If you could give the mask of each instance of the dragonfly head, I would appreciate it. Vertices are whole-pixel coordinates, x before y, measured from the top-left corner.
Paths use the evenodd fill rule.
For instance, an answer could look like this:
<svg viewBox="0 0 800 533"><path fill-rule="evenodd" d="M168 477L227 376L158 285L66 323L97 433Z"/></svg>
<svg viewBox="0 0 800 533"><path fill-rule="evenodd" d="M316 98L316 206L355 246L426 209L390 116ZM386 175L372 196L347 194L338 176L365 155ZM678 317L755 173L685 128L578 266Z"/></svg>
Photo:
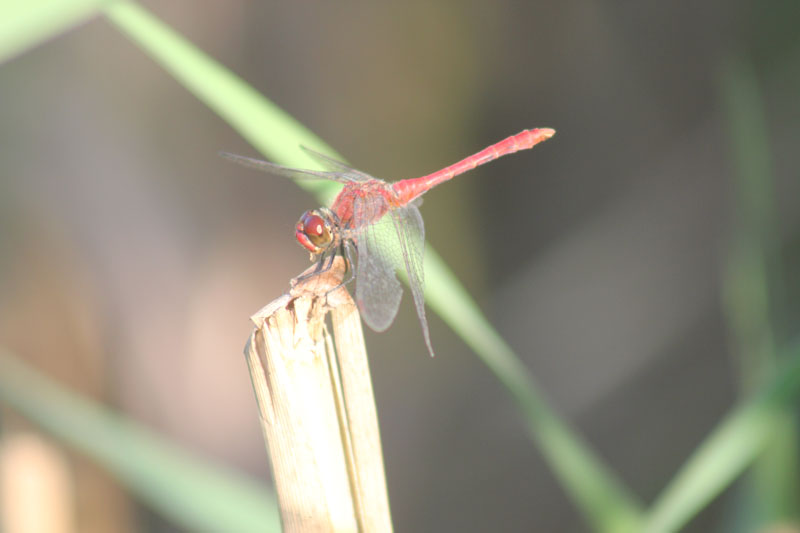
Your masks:
<svg viewBox="0 0 800 533"><path fill-rule="evenodd" d="M304 212L297 224L295 228L295 235L298 242L314 256L319 254L331 247L335 240L335 218L332 212L326 208L321 208Z"/></svg>

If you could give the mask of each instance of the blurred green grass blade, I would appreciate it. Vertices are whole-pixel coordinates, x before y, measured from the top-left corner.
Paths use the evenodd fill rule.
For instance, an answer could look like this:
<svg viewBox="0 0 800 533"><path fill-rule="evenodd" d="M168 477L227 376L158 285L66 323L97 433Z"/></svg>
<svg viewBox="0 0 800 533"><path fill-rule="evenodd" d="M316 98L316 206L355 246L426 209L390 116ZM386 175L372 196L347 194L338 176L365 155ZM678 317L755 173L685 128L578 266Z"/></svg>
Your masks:
<svg viewBox="0 0 800 533"><path fill-rule="evenodd" d="M775 231L775 209L769 136L764 107L756 75L751 64L742 60L730 59L724 67L721 79L722 110L727 121L736 189L737 213L743 230L753 232L749 237L770 240Z"/></svg>
<svg viewBox="0 0 800 533"><path fill-rule="evenodd" d="M775 242L774 205L767 131L755 74L747 65L737 61L729 61L723 72L721 87L723 110L728 123L736 205L735 231L725 277L724 296L725 312L741 361L741 372L745 393L751 392L774 367L776 363L774 331L771 322L770 272Z"/></svg>
<svg viewBox="0 0 800 533"><path fill-rule="evenodd" d="M768 130L763 102L754 68L748 61L732 59L725 64L720 83L724 115L727 119L736 197L736 230L725 278L725 309L735 348L739 355L741 379L745 393L749 393L781 363L776 351L776 336L773 320L780 307L773 302L773 295L781 295L782 279L778 254L778 235ZM788 408L782 413L774 413L781 431L773 431L768 452L763 454L754 466L745 502L755 524L768 524L800 518L800 466L798 462L798 424L794 413Z"/></svg>
<svg viewBox="0 0 800 533"><path fill-rule="evenodd" d="M696 450L653 504L648 514L643 531L650 533L668 533L681 530L693 517L726 488L765 450L784 429L784 412L796 406L797 397L800 392L800 343L796 343L786 354L787 363L781 366L774 379L757 395L731 412Z"/></svg>
<svg viewBox="0 0 800 533"><path fill-rule="evenodd" d="M472 300L431 248L427 246L425 266L428 283L427 301L479 355L508 388L525 417L530 433L542 447L547 457L572 498L596 529L615 532L618 523L633 523L638 513L637 503L592 451L561 422L544 400L524 366L488 323ZM105 11L109 19L148 53L189 90L227 121L261 152L273 160L287 165L311 167L312 163L296 148L301 144L335 155L322 141L229 71L202 53L136 4L128 2L119 2L108 7ZM321 202L327 204L331 198L328 190L316 193Z"/></svg>
<svg viewBox="0 0 800 533"><path fill-rule="evenodd" d="M212 466L128 420L62 387L23 364L19 359L0 348L0 401L10 406L49 433L90 457L109 471L143 501L186 530L214 533L222 531L280 531L280 520L274 494L262 484L227 470Z"/></svg>
<svg viewBox="0 0 800 533"><path fill-rule="evenodd" d="M86 20L95 14L99 8L110 0L0 0L0 64Z"/></svg>

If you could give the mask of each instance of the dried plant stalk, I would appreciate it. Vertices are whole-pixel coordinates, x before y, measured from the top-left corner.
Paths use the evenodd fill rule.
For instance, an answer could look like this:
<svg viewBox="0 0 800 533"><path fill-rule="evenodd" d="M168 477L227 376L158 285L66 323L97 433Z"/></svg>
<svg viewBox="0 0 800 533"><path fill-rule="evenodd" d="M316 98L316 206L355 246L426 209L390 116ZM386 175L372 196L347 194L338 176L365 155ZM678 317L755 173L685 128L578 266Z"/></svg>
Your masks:
<svg viewBox="0 0 800 533"><path fill-rule="evenodd" d="M70 468L62 450L35 434L5 432L4 437L0 441L0 531L19 533L47 532L52 533L69 533L77 530L74 508L75 487L70 475Z"/></svg>
<svg viewBox="0 0 800 533"><path fill-rule="evenodd" d="M383 532L392 530L383 466L377 418L358 311L345 288L340 286L345 262L338 257L330 271L295 284L289 293L272 302L252 317L256 327L245 349L276 485L284 530L289 532L326 531L350 531ZM331 310L335 344L331 339L325 323L325 316Z"/></svg>

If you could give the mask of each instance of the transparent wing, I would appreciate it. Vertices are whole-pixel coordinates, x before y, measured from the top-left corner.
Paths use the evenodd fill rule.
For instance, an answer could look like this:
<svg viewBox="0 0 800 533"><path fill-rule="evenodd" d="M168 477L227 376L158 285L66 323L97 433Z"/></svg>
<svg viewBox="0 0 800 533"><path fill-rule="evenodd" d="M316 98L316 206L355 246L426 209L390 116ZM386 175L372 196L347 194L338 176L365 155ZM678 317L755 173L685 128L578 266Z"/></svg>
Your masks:
<svg viewBox="0 0 800 533"><path fill-rule="evenodd" d="M310 156L325 167L339 174L348 176L348 181L361 182L376 179L371 176L363 172L349 166L339 161L305 146L300 147Z"/></svg>
<svg viewBox="0 0 800 533"><path fill-rule="evenodd" d="M434 356L425 310L424 291L424 272L423 265L424 243L424 224L418 208L419 202L414 202L406 207L393 210L386 218L391 216L399 244L402 258L414 301L418 317L420 321L425 341L431 356Z"/></svg>
<svg viewBox="0 0 800 533"><path fill-rule="evenodd" d="M377 215L386 211L384 198L377 196L369 197L359 197L354 200L353 233L358 252L356 271L356 299L364 321L375 331L384 331L390 326L397 313L402 295L402 288L395 275L395 262L393 255L392 239L396 240L396 236L390 216L384 216L376 222L371 224L364 221L373 221Z"/></svg>
<svg viewBox="0 0 800 533"><path fill-rule="evenodd" d="M221 156L229 160L246 167L293 179L303 180L314 179L319 179L335 181L343 183L364 181L364 174L354 169L351 169L340 163L348 171L319 171L308 169L301 169L293 168L257 159L225 152L220 152Z"/></svg>

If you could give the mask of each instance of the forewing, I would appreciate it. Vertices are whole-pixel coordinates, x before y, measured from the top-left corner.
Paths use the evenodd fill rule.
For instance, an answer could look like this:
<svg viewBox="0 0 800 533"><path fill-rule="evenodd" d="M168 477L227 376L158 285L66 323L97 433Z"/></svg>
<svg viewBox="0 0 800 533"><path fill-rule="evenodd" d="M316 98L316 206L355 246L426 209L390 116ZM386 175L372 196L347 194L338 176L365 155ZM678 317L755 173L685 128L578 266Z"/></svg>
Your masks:
<svg viewBox="0 0 800 533"><path fill-rule="evenodd" d="M394 224L400 247L404 265L408 278L416 309L421 325L425 341L431 356L435 355L433 351L425 312L423 256L424 252L424 224L418 208L419 203L415 202L408 206L391 211L390 215Z"/></svg>
<svg viewBox="0 0 800 533"><path fill-rule="evenodd" d="M246 167L293 179L303 180L316 179L330 180L345 183L359 180L351 176L341 172L325 171L317 171L309 169L300 169L288 167L265 161L226 152L220 152L221 156L236 163Z"/></svg>
<svg viewBox="0 0 800 533"><path fill-rule="evenodd" d="M363 182L375 179L371 176L361 171L351 167L346 164L339 161L305 146L300 147L310 156L326 168L330 169L339 175L346 176L347 181Z"/></svg>
<svg viewBox="0 0 800 533"><path fill-rule="evenodd" d="M402 288L395 275L395 262L392 258L393 253L391 240L394 229L391 217L385 215L375 223L369 224L364 221L373 221L378 214L385 211L383 204L383 197L358 197L354 201L353 234L358 252L356 271L356 298L363 320L375 331L384 331L390 326L397 313L402 295Z"/></svg>

